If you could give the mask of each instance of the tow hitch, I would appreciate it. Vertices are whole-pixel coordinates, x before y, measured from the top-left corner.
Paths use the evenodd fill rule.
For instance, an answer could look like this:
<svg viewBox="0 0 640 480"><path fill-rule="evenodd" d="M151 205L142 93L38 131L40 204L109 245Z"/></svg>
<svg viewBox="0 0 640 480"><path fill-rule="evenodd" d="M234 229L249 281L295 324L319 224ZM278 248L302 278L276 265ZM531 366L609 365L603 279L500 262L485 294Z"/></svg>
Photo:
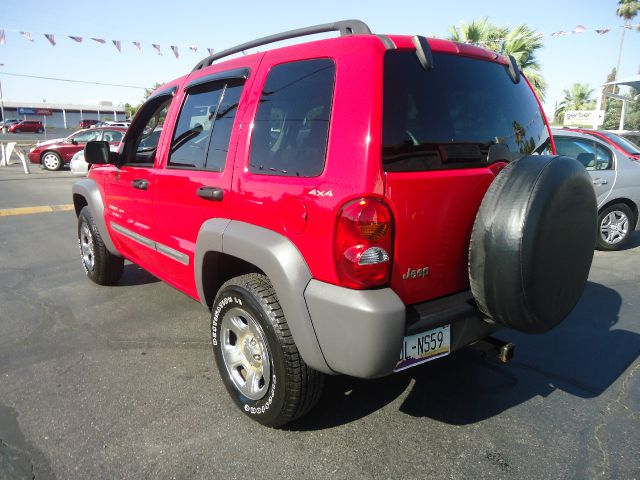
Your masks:
<svg viewBox="0 0 640 480"><path fill-rule="evenodd" d="M498 339L494 337L487 337L476 342L472 346L481 352L485 358L490 357L495 357L502 363L506 364L512 359L515 353L515 344Z"/></svg>

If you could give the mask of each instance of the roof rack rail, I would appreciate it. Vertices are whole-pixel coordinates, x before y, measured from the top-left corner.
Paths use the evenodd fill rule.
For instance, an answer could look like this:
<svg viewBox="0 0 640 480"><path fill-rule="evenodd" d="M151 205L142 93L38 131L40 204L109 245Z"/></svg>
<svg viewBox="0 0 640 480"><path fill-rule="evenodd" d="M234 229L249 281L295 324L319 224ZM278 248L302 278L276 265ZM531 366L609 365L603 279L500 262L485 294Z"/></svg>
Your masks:
<svg viewBox="0 0 640 480"><path fill-rule="evenodd" d="M284 32L261 38L239 45L209 56L202 60L194 67L192 71L196 71L210 65L215 61L224 57L255 47L284 40L316 34L335 31L340 31L341 36L360 34L372 34L370 29L363 21L352 19L297 29Z"/></svg>

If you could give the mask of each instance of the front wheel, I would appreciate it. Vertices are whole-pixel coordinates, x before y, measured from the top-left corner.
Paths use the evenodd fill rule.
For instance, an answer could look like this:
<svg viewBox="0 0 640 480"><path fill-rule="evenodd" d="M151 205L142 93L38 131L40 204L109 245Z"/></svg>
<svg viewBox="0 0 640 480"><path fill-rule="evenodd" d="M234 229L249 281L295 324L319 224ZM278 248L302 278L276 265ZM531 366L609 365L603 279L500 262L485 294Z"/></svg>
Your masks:
<svg viewBox="0 0 640 480"><path fill-rule="evenodd" d="M275 291L267 277L259 274L248 274L230 280L222 286L213 305L211 329L214 354L220 375L229 393L236 404L247 416L266 426L277 427L292 421L308 412L318 401L323 385L323 374L308 367L300 355L291 335L286 319L278 301Z"/></svg>
<svg viewBox="0 0 640 480"><path fill-rule="evenodd" d="M56 171L62 168L63 163L60 157L57 153L53 152L46 152L41 159L42 166L47 170L52 171Z"/></svg>
<svg viewBox="0 0 640 480"><path fill-rule="evenodd" d="M81 258L83 268L88 278L100 285L111 285L117 282L122 275L124 266L124 259L114 255L110 252L106 248L95 223L87 206L84 206L81 211L78 218L78 242Z"/></svg>
<svg viewBox="0 0 640 480"><path fill-rule="evenodd" d="M597 249L607 251L618 250L626 245L633 233L635 224L635 219L632 211L627 205L621 204L614 204L603 210L598 216L598 228L599 234L597 240Z"/></svg>

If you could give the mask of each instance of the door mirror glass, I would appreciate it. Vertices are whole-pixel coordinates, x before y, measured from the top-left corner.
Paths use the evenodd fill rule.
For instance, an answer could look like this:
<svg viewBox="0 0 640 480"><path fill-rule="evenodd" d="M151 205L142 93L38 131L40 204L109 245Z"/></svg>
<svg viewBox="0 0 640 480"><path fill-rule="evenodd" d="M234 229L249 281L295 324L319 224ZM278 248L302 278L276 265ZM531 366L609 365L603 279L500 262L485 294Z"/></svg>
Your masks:
<svg viewBox="0 0 640 480"><path fill-rule="evenodd" d="M111 164L115 163L115 159L111 157L116 155L110 151L109 143L104 141L89 141L85 146L84 152L85 154L85 161L90 164Z"/></svg>

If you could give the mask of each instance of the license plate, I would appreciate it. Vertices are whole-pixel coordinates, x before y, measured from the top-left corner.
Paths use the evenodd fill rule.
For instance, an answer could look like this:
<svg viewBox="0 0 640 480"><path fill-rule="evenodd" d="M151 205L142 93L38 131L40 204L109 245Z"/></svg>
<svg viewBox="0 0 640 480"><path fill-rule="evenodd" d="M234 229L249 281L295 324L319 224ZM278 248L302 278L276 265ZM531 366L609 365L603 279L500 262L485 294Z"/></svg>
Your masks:
<svg viewBox="0 0 640 480"><path fill-rule="evenodd" d="M399 359L394 371L400 371L449 354L450 352L450 325L446 325L432 330L405 337Z"/></svg>

